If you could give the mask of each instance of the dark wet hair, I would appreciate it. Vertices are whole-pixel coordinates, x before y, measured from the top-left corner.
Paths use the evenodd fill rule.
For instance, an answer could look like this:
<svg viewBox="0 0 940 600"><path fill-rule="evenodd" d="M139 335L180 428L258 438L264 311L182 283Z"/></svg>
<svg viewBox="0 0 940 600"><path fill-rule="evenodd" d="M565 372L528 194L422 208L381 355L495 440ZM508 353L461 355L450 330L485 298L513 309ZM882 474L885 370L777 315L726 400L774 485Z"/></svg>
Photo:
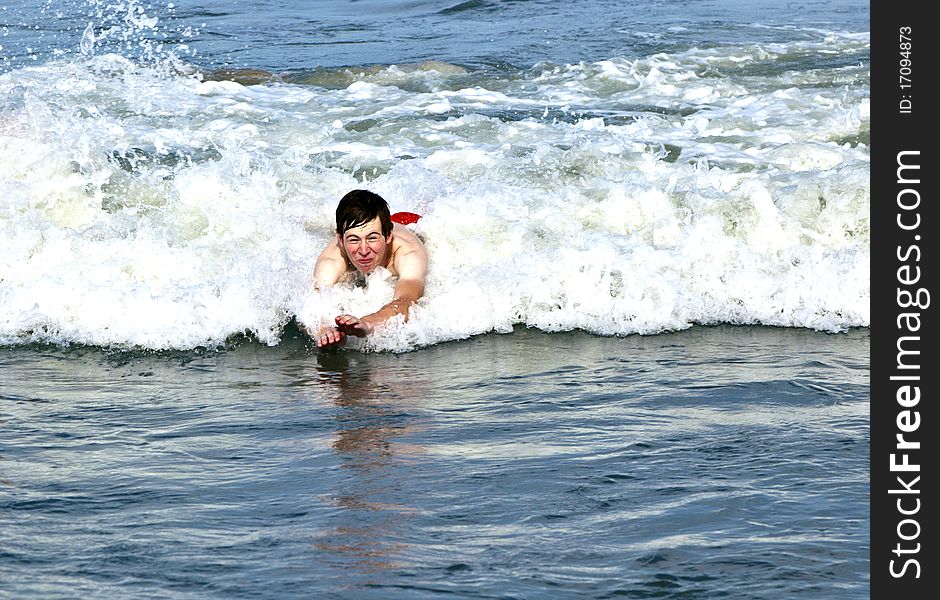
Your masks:
<svg viewBox="0 0 940 600"><path fill-rule="evenodd" d="M386 238L390 235L393 226L390 217L390 212L387 202L379 195L366 190L354 190L347 193L340 201L336 210L336 231L341 237L348 230L363 225L379 216L382 233Z"/></svg>

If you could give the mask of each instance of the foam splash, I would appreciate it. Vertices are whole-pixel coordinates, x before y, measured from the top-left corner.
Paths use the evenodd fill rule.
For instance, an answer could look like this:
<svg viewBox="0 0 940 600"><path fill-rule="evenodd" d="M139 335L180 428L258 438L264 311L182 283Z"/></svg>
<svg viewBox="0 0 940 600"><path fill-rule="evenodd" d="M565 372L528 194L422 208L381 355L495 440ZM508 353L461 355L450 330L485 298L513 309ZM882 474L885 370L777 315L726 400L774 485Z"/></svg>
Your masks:
<svg viewBox="0 0 940 600"><path fill-rule="evenodd" d="M116 54L154 66L162 64L180 68L186 58L191 58L195 55L185 41L198 37L200 31L190 26L176 27L161 23L161 19L152 12L155 8L138 0L85 0L86 8L83 12L90 17L83 31L79 45L80 54L87 58L99 54ZM173 14L175 6L171 3L156 9L168 16Z"/></svg>
<svg viewBox="0 0 940 600"><path fill-rule="evenodd" d="M0 344L43 342L154 348L216 347L242 332L274 345L291 317L311 329L343 312L367 313L389 301L395 282L382 272L371 277L367 286L312 290L312 265L330 237L335 203L347 190L365 186L387 197L392 208L425 215L414 228L425 239L431 259L427 291L407 322L396 318L355 349L403 351L523 324L549 331L580 329L604 335L649 334L704 323L756 323L837 331L870 324L868 133L870 121L866 70L847 63L823 68L771 69L780 56L801 65L824 47L848 55L864 50L868 39L852 36L770 47L732 47L574 65L547 65L496 76L435 63L337 71L338 85L260 78L265 84L248 86L226 79L208 81L195 70L103 52L104 30L92 29L79 57L0 74L0 216ZM129 2L116 4L143 29L157 25Z"/></svg>

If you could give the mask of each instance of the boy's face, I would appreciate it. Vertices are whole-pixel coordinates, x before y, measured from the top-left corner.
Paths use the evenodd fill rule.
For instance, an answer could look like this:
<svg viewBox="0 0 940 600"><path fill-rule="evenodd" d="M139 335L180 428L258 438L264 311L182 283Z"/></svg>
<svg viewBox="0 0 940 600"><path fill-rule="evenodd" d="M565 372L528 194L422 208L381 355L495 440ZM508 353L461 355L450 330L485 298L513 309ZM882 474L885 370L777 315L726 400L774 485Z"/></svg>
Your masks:
<svg viewBox="0 0 940 600"><path fill-rule="evenodd" d="M360 272L368 273L378 266L385 266L387 250L391 242L391 236L385 237L382 233L381 220L377 217L372 220L359 226L347 230L341 237L341 245L348 259Z"/></svg>

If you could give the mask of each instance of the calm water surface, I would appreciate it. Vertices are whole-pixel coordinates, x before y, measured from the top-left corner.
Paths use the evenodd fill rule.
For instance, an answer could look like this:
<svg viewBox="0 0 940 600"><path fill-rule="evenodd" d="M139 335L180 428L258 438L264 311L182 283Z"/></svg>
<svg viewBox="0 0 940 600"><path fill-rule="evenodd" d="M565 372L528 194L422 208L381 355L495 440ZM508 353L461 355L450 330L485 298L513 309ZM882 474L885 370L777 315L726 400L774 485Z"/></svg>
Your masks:
<svg viewBox="0 0 940 600"><path fill-rule="evenodd" d="M551 335L523 329L402 354L316 353L297 334L274 349L247 342L229 351L145 354L82 349L4 350L0 356L0 530L0 589L12 597L230 597L533 598L537 597L864 598L868 596L868 331L834 335L787 329L717 327L649 337L601 338L578 333Z"/></svg>

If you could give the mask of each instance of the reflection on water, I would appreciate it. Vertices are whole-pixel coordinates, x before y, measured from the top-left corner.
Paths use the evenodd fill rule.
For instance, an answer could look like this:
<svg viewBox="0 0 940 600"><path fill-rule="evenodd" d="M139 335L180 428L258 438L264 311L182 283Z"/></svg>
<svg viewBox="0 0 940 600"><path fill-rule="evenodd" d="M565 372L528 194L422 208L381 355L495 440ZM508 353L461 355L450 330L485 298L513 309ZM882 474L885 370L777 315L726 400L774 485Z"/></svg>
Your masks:
<svg viewBox="0 0 940 600"><path fill-rule="evenodd" d="M573 597L752 598L867 597L868 559L868 331L829 335L803 330L722 326L661 335L601 338L580 333L547 334L518 327L511 335L489 335L399 355L346 350L318 353L294 330L275 348L248 342L221 353L111 353L93 349L0 349L0 480L0 528L0 594L18 598L80 597L361 598L403 599L421 597Z"/></svg>
<svg viewBox="0 0 940 600"><path fill-rule="evenodd" d="M341 409L335 414L336 430L331 449L341 458L340 468L346 473L339 487L321 499L338 509L330 518L334 522L314 545L329 556L328 560L339 566L352 567L360 574L372 574L406 566L405 554L409 545L401 541L408 537L409 519L419 510L407 486L407 472L423 451L422 447L401 441L419 430L412 411L425 395L426 382L415 372L380 367L344 352L319 352L316 357L319 386L315 394L323 396L323 382L332 388L334 405Z"/></svg>

